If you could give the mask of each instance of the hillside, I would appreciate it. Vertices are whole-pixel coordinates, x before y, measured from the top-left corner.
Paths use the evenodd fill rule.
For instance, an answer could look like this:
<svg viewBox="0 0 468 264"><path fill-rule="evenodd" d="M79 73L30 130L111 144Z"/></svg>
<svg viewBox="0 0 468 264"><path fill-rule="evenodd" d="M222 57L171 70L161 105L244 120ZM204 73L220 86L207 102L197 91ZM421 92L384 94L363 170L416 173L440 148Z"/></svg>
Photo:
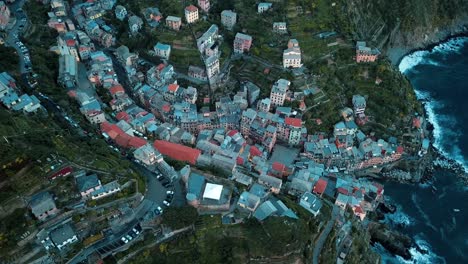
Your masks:
<svg viewBox="0 0 468 264"><path fill-rule="evenodd" d="M363 39L371 41L382 49L393 63L396 64L402 56L412 50L426 47L442 40L452 35L466 32L468 23L468 1L464 0L408 0L404 1L400 0L396 1L374 0L351 0L347 1L341 1L344 9L350 19L354 29L352 33L354 39Z"/></svg>

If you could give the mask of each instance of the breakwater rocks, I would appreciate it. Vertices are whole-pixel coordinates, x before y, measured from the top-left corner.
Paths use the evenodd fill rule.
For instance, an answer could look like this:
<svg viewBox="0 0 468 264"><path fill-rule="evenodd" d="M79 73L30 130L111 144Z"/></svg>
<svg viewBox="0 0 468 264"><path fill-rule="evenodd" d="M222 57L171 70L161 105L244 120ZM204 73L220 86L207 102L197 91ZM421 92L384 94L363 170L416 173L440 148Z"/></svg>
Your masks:
<svg viewBox="0 0 468 264"><path fill-rule="evenodd" d="M389 252L394 255L398 255L408 260L412 258L411 257L410 248L414 246L413 240L408 236L396 231L392 230L385 224L373 222L369 224L369 232L371 236L371 243L373 244L378 243L384 247Z"/></svg>

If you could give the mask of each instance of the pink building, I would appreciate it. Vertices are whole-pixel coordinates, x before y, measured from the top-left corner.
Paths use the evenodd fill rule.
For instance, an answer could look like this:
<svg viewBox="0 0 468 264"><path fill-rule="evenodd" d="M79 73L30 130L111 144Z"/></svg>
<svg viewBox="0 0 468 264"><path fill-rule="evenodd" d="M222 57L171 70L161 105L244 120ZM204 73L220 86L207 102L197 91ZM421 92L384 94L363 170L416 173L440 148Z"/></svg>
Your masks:
<svg viewBox="0 0 468 264"><path fill-rule="evenodd" d="M192 5L185 7L185 17L188 24L196 22L199 18L198 8L196 6Z"/></svg>
<svg viewBox="0 0 468 264"><path fill-rule="evenodd" d="M372 48L366 46L366 42L360 41L358 41L356 47L356 61L357 63L364 62L375 62L377 59L380 53L377 49L370 49Z"/></svg>
<svg viewBox="0 0 468 264"><path fill-rule="evenodd" d="M198 5L204 12L208 13L210 8L210 0L198 0Z"/></svg>
<svg viewBox="0 0 468 264"><path fill-rule="evenodd" d="M3 1L0 1L0 30L4 30L8 24L10 19L10 11L8 7Z"/></svg>
<svg viewBox="0 0 468 264"><path fill-rule="evenodd" d="M243 53L246 51L248 52L250 49L252 42L252 37L248 35L241 33L237 33L235 37L234 44L233 43L235 53Z"/></svg>

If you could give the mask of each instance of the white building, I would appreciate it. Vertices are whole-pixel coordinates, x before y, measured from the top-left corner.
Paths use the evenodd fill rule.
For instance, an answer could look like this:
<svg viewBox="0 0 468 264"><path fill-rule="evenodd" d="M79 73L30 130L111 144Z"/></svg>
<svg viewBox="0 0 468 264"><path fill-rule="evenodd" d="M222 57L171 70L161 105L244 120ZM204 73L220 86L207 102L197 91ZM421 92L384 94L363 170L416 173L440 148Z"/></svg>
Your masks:
<svg viewBox="0 0 468 264"><path fill-rule="evenodd" d="M160 57L165 59L169 59L171 51L171 46L167 44L165 44L158 42L154 47L155 54Z"/></svg>
<svg viewBox="0 0 468 264"><path fill-rule="evenodd" d="M258 5L257 11L258 13L262 13L268 10L272 7L272 3L264 2L260 3Z"/></svg>
<svg viewBox="0 0 468 264"><path fill-rule="evenodd" d="M236 23L237 15L236 13L230 10L225 10L221 12L221 22L224 27L230 30L232 30Z"/></svg>
<svg viewBox="0 0 468 264"><path fill-rule="evenodd" d="M192 5L185 7L185 17L188 24L196 22L199 18L198 8L196 6Z"/></svg>
<svg viewBox="0 0 468 264"><path fill-rule="evenodd" d="M286 98L287 92L289 88L290 84L290 81L283 79L278 79L280 80L276 81L271 90L270 97L272 106L281 106L283 105Z"/></svg>

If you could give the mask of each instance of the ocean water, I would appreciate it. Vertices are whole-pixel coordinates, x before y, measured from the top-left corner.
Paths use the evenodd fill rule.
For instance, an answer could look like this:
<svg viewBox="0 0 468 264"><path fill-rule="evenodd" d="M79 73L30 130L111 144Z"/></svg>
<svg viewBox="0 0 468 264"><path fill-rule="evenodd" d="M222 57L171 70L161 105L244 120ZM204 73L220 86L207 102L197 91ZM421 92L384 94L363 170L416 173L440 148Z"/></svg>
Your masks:
<svg viewBox="0 0 468 264"><path fill-rule="evenodd" d="M455 175L449 171L443 169L439 169L434 172L432 183L416 184L385 183L385 194L388 199L397 206L397 212L386 216L385 221L396 229L414 238L419 248L411 248L412 260L406 261L399 257L392 257L377 245L376 249L382 254L384 263L468 263L468 187L463 185ZM418 51L403 58L399 66L400 71L406 75L414 86L418 98L426 101L425 107L428 114L428 119L434 126L434 147L446 156L457 161L467 169L468 165L468 37L460 37L448 40L430 50ZM432 185L436 187L436 191L432 190Z"/></svg>

